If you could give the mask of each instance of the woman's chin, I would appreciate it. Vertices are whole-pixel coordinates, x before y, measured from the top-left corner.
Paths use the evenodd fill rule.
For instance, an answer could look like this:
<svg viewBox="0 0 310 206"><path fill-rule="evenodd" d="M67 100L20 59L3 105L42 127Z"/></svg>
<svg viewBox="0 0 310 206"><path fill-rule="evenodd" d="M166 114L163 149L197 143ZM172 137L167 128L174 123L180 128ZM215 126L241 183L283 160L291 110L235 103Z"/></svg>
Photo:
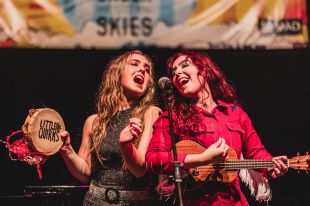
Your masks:
<svg viewBox="0 0 310 206"><path fill-rule="evenodd" d="M145 91L143 90L136 90L134 91L130 91L132 92L128 93L127 98L133 99L138 98L144 95L145 93Z"/></svg>

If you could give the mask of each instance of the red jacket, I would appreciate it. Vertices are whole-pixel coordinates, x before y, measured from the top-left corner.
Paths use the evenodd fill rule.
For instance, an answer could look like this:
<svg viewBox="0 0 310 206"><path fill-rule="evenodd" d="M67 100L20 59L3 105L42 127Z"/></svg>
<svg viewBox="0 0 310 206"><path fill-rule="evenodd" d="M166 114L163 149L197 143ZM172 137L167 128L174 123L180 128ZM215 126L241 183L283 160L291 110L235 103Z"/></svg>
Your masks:
<svg viewBox="0 0 310 206"><path fill-rule="evenodd" d="M242 152L245 159L270 159L273 157L266 150L252 125L250 118L239 106L218 101L218 105L210 112L204 110L198 107L194 107L202 123L195 128L195 135L184 134L176 127L174 128L177 141L186 140L191 140L199 143L206 148L217 141L219 137L223 137L228 145L235 150L239 159ZM166 110L158 119L154 125L154 132L146 153L146 163L149 171L156 173L173 173L174 169L173 163L172 144L170 133L168 115ZM189 197L184 199L185 205L249 205L241 191L238 176L232 183L206 183L206 188L203 193L193 198ZM178 160L182 165L187 154L178 154ZM173 110L173 117L176 115Z"/></svg>

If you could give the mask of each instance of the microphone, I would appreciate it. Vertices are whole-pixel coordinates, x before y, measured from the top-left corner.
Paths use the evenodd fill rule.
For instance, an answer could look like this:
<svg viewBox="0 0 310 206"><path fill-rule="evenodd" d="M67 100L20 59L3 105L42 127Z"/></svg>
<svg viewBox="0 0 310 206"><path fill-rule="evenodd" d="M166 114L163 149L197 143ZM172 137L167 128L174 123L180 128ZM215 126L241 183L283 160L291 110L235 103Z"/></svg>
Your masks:
<svg viewBox="0 0 310 206"><path fill-rule="evenodd" d="M171 137L172 145L172 150L174 162L174 181L176 186L177 196L179 204L179 206L183 206L182 196L181 185L182 180L181 175L181 171L180 164L177 158L176 141L176 139L174 133L173 121L172 114L172 110L173 94L172 87L173 85L170 79L166 77L162 77L158 80L158 84L161 89L164 90L164 94L166 98L166 101L168 113L169 125Z"/></svg>
<svg viewBox="0 0 310 206"><path fill-rule="evenodd" d="M164 90L168 90L172 88L173 85L172 84L171 80L169 78L165 77L161 77L158 81L158 84L160 88Z"/></svg>

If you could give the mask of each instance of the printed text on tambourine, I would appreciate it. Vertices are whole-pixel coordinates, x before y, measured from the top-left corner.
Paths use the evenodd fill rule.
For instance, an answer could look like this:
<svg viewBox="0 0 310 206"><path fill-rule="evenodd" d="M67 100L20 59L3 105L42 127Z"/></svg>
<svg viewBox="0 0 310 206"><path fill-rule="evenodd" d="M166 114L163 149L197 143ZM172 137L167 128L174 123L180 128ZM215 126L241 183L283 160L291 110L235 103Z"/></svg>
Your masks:
<svg viewBox="0 0 310 206"><path fill-rule="evenodd" d="M40 126L39 133L38 135L40 139L44 139L55 142L59 141L59 137L58 134L61 128L61 127L60 123L55 122L47 120L42 120L44 119L40 120Z"/></svg>

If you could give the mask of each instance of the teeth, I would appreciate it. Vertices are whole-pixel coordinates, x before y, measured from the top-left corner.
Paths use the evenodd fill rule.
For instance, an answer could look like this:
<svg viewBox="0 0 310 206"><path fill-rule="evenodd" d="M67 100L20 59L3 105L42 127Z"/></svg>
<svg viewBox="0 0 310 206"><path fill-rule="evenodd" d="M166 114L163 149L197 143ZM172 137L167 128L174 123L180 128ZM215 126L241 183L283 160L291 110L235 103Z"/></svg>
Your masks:
<svg viewBox="0 0 310 206"><path fill-rule="evenodd" d="M189 80L188 78L182 78L180 79L179 80L179 84L182 85L186 84Z"/></svg>
<svg viewBox="0 0 310 206"><path fill-rule="evenodd" d="M140 75L136 75L138 76L135 76L133 80L135 80L133 81L139 84L143 84L144 78L144 77Z"/></svg>

